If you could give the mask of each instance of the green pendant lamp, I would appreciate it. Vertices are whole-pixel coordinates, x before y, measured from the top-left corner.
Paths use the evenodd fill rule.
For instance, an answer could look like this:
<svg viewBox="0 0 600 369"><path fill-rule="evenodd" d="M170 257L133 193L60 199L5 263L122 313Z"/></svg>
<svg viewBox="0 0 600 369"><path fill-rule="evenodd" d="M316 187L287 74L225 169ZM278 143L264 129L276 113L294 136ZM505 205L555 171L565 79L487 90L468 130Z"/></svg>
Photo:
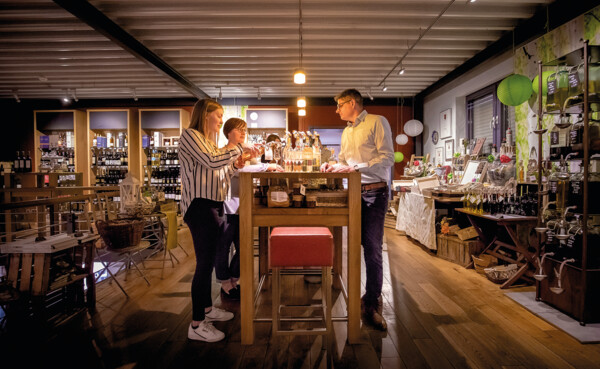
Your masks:
<svg viewBox="0 0 600 369"><path fill-rule="evenodd" d="M531 80L525 76L517 74L514 74L504 79L498 86L497 91L498 99L504 104L510 106L517 106L528 100L532 94L533 90Z"/></svg>
<svg viewBox="0 0 600 369"><path fill-rule="evenodd" d="M554 72L552 71L545 71L543 72L542 73L542 95L545 96L547 95L547 87L548 85L547 80L549 76ZM538 89L539 91L539 75L536 75L534 79L533 80L532 85L533 91L537 94L539 94Z"/></svg>

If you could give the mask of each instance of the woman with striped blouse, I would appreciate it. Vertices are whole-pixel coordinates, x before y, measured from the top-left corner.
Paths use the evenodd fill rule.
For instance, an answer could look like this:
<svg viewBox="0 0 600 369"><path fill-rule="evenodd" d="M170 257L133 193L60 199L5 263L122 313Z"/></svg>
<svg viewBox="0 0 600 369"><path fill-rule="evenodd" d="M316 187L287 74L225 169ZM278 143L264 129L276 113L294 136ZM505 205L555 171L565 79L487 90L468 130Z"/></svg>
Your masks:
<svg viewBox="0 0 600 369"><path fill-rule="evenodd" d="M251 145L239 144L232 148L219 149L216 144L218 135L223 122L223 107L218 103L209 99L202 99L195 104L189 128L183 131L180 139L179 158L182 170L182 191L181 208L184 220L189 227L192 236L196 257L196 267L191 290L193 313L188 332L189 339L211 342L222 340L226 336L212 325L212 321L226 321L233 318L233 313L212 306L211 291L211 282L216 249L220 244L225 221L223 203L228 195L231 176L236 169L234 165L237 158L245 151L252 156L258 156L258 150Z"/></svg>

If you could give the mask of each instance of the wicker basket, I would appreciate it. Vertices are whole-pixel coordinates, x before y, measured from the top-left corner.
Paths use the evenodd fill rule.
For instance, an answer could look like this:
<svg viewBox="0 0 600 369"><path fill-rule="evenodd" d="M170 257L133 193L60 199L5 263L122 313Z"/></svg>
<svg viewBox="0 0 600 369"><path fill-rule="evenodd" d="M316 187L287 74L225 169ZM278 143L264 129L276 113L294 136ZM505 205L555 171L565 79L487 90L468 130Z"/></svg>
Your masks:
<svg viewBox="0 0 600 369"><path fill-rule="evenodd" d="M476 271L481 274L485 274L485 273L484 269L493 266L497 265L498 260L494 256L487 254L482 254L478 256L472 255L471 255Z"/></svg>
<svg viewBox="0 0 600 369"><path fill-rule="evenodd" d="M138 245L140 243L144 226L144 221L136 218L134 219L121 219L105 221L101 220L96 221L96 226L101 237L108 248L117 249Z"/></svg>
<svg viewBox="0 0 600 369"><path fill-rule="evenodd" d="M497 284L503 283L513 276L517 273L517 264L510 264L508 265L502 265L484 269L485 274L488 279L493 282Z"/></svg>

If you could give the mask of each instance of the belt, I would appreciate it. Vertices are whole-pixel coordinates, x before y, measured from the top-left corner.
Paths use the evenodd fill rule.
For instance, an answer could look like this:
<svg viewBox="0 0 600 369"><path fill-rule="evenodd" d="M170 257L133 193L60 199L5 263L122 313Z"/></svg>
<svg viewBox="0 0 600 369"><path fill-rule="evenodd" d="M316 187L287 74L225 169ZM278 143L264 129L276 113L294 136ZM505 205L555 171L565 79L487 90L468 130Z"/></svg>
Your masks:
<svg viewBox="0 0 600 369"><path fill-rule="evenodd" d="M364 184L361 185L361 190L363 191L367 191L382 188L387 186L387 183L385 182L378 182L374 183Z"/></svg>

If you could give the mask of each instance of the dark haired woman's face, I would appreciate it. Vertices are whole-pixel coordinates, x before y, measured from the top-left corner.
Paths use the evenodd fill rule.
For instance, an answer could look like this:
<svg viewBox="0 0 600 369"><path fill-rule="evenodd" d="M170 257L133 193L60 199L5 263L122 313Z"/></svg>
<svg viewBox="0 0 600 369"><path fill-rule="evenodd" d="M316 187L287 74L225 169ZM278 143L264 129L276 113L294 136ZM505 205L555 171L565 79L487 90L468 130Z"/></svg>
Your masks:
<svg viewBox="0 0 600 369"><path fill-rule="evenodd" d="M238 127L231 130L228 135L228 141L233 144L237 144L245 142L246 134L246 127Z"/></svg>
<svg viewBox="0 0 600 369"><path fill-rule="evenodd" d="M206 118L207 120L206 128L208 132L206 133L211 134L218 134L223 124L223 116L224 112L223 109L217 109L212 112L207 114Z"/></svg>

